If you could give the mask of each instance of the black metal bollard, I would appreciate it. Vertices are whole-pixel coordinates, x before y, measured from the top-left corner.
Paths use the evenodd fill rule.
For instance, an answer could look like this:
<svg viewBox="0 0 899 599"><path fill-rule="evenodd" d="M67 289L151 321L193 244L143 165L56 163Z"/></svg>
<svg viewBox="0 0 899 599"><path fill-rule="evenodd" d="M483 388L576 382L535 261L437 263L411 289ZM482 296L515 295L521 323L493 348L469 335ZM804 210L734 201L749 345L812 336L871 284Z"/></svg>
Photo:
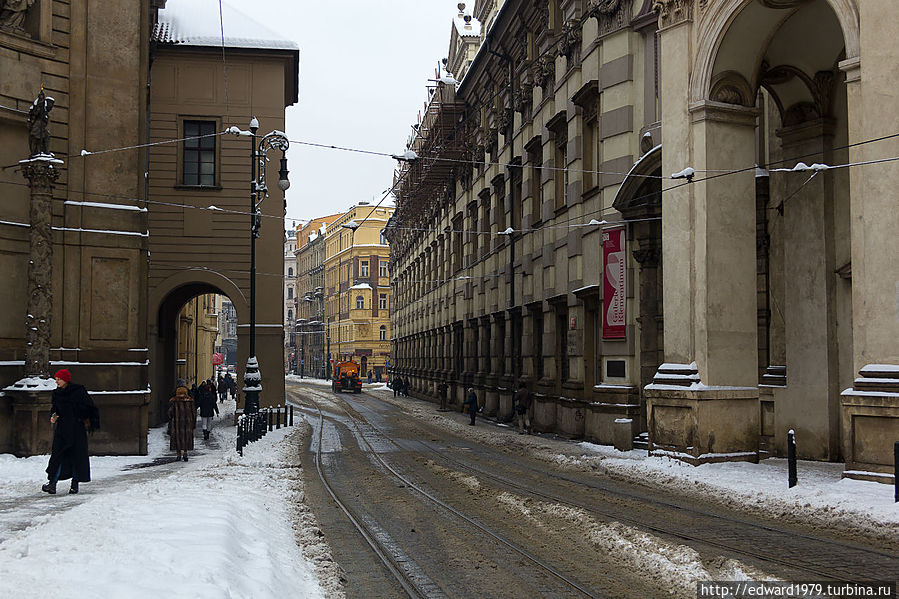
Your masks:
<svg viewBox="0 0 899 599"><path fill-rule="evenodd" d="M271 432L273 429L273 414L272 409L268 409L270 410L267 410L268 414L268 432Z"/></svg>
<svg viewBox="0 0 899 599"><path fill-rule="evenodd" d="M242 415L238 420L237 427L237 450L242 457L243 453L243 423L244 419Z"/></svg>
<svg viewBox="0 0 899 599"><path fill-rule="evenodd" d="M894 501L899 503L899 442L895 442L894 445Z"/></svg>
<svg viewBox="0 0 899 599"><path fill-rule="evenodd" d="M788 437L787 441L788 447L788 480L789 488L795 487L798 483L797 476L797 465L795 432L791 429L788 433Z"/></svg>
<svg viewBox="0 0 899 599"><path fill-rule="evenodd" d="M281 407L279 404L276 408L275 416L276 424L276 429L280 429L281 427Z"/></svg>
<svg viewBox="0 0 899 599"><path fill-rule="evenodd" d="M289 426L293 427L294 417L294 406L290 404L289 419Z"/></svg>

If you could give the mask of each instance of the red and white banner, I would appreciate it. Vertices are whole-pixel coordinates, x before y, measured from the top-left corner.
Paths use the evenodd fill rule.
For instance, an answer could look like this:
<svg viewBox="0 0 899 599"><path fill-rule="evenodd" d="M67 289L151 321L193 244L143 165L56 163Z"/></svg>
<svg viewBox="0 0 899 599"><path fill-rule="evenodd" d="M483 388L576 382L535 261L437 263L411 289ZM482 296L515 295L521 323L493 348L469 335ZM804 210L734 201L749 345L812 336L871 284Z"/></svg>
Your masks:
<svg viewBox="0 0 899 599"><path fill-rule="evenodd" d="M626 335L626 321L625 317L626 295L626 272L625 227L604 230L602 234L603 274L603 323L602 338L607 339L623 339Z"/></svg>

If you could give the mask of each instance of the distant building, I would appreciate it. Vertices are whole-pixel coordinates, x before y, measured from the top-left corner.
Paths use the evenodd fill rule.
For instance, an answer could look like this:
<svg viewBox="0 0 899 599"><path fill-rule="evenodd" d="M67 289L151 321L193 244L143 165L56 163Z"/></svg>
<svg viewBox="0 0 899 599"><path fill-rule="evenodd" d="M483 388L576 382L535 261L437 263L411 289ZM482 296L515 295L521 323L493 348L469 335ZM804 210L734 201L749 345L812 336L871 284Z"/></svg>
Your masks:
<svg viewBox="0 0 899 599"><path fill-rule="evenodd" d="M390 356L390 249L382 232L394 210L393 206L373 206L361 201L328 225L325 239L324 284L325 316L327 320L327 336L330 342L331 354L334 361L356 361L364 373L372 372L374 376L384 376ZM344 225L359 226L355 231Z"/></svg>
<svg viewBox="0 0 899 599"><path fill-rule="evenodd" d="M324 268L325 248L324 239L328 225L342 215L336 214L313 219L297 230L296 270L297 274L296 291L297 306L293 334L297 364L296 373L323 378L327 378L327 342L324 319Z"/></svg>

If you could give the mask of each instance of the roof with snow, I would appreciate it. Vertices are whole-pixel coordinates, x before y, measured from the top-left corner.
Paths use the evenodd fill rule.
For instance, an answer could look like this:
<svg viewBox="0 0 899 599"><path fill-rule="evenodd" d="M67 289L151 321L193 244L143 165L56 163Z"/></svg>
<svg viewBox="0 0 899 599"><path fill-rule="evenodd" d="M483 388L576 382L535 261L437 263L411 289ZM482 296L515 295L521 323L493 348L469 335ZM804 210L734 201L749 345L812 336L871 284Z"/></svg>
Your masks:
<svg viewBox="0 0 899 599"><path fill-rule="evenodd" d="M221 0L221 23L219 16L219 0L169 0L164 8L159 11L158 23L154 27L152 40L159 43L209 47L222 47L224 31L224 47L231 48L279 50L299 50L297 42L285 39L249 16L231 6L227 0Z"/></svg>
<svg viewBox="0 0 899 599"><path fill-rule="evenodd" d="M481 31L481 23L471 15L466 15L460 11L454 18L454 22L455 28L458 34L463 37L480 37ZM470 16L470 22L466 24L465 16Z"/></svg>

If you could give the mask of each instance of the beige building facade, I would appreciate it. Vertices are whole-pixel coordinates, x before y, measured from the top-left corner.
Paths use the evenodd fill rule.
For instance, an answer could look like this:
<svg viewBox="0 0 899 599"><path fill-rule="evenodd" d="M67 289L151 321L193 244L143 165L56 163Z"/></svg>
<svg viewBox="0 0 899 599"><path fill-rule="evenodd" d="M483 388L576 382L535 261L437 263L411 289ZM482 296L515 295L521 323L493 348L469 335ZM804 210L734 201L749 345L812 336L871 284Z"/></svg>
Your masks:
<svg viewBox="0 0 899 599"><path fill-rule="evenodd" d="M176 372L177 379L184 379L188 388L210 378L216 379L216 368L212 362L220 334L219 321L219 312L217 308L217 298L222 297L215 294L203 294L192 299L184 306L178 316L178 348ZM175 389L174 383L169 393Z"/></svg>
<svg viewBox="0 0 899 599"><path fill-rule="evenodd" d="M238 391L243 387L244 369L249 355L251 202L247 183L251 167L252 137L221 133L232 125L246 131L253 116L259 120L259 140L271 130L284 130L284 108L298 100L298 51L295 43L281 40L258 23L251 22L225 4L225 41L224 60L218 20L195 21L196 6L169 1L154 32L155 46L150 86L151 140L190 138L181 143L154 146L150 152L149 189L154 201L149 208L151 262L148 281L150 358L153 395L150 405L150 423L163 421L168 392L175 378L177 313L194 297L210 294L226 295L236 312L238 345L237 372ZM266 175L269 197L261 202L260 236L256 239L256 352L262 376L261 406L284 404L284 277L284 200L277 186L279 150L271 150Z"/></svg>
<svg viewBox="0 0 899 599"><path fill-rule="evenodd" d="M332 362L353 361L360 365L363 376L370 372L374 378L385 377L391 354L390 299L390 249L382 232L395 209L391 206L374 206L361 202L328 224L325 236L324 281L324 313L326 321L326 342L329 346Z"/></svg>
<svg viewBox="0 0 899 599"><path fill-rule="evenodd" d="M896 224L887 187L899 175L893 162L842 166L899 155L896 118L878 116L874 98L896 98L891 81L891 11L885 3L844 0L543 0L536 2L475 2L469 22L491 23L469 68L453 74L461 85L439 84L409 146L419 155L396 172L398 210L388 230L394 264L396 369L422 394L432 394L438 378L451 379L457 399L468 385L476 388L488 414L511 419L511 388L521 378L535 391L534 423L542 429L610 444L621 427L655 452L695 463L785 454L786 431L795 430L801 457L846 461L848 475L888 480L897 428L897 273L887 241ZM447 65L471 51L455 27Z"/></svg>
<svg viewBox="0 0 899 599"><path fill-rule="evenodd" d="M7 8L0 17L0 152L4 166L16 164L35 153L55 154L54 176L32 164L0 171L4 196L0 206L0 270L4 275L0 302L0 451L24 455L50 451L49 395L12 387L26 375L48 377L61 367L71 370L73 380L86 386L102 414L103 428L91 438L91 451L115 454L147 452L148 350L146 332L147 222L146 193L143 178L146 154L138 148L83 156L82 149L99 151L139 145L146 140L146 101L150 30L159 1L110 2L95 0L72 3L39 0ZM48 115L46 148L30 147L29 111L41 90L55 102Z"/></svg>

